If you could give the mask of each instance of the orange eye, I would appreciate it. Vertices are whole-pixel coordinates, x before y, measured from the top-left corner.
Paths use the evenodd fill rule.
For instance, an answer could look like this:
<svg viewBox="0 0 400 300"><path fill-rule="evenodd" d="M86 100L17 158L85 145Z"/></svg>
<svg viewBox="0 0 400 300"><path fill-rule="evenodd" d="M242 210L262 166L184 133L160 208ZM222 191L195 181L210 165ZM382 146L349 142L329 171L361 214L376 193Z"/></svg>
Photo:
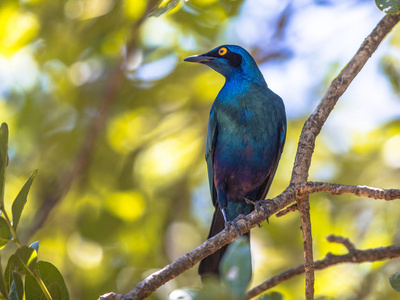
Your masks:
<svg viewBox="0 0 400 300"><path fill-rule="evenodd" d="M227 48L223 47L218 50L218 54L221 56L225 55L228 51Z"/></svg>

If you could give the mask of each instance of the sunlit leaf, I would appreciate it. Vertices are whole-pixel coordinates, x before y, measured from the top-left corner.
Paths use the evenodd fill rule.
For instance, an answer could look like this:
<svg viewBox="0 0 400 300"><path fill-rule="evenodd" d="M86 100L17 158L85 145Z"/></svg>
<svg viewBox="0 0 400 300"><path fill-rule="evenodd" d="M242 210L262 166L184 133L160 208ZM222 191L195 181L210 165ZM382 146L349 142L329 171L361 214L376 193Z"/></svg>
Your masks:
<svg viewBox="0 0 400 300"><path fill-rule="evenodd" d="M0 7L0 18L1 22L0 31L0 53L4 55L11 55L31 41L36 35L40 27L37 16L25 10L19 10L15 1L2 1L2 5Z"/></svg>
<svg viewBox="0 0 400 300"><path fill-rule="evenodd" d="M396 14L400 12L400 0L375 0L375 2L379 9L384 12L390 14Z"/></svg>
<svg viewBox="0 0 400 300"><path fill-rule="evenodd" d="M162 2L154 9L150 12L150 16L153 16L158 17L166 13L174 8L179 4L180 0L164 0L159 2Z"/></svg>
<svg viewBox="0 0 400 300"><path fill-rule="evenodd" d="M221 261L221 266L220 266L222 277L222 281L228 286L231 291L233 295L234 299L242 299L246 291L248 285L251 279L252 273L251 259L250 244L248 236L242 236L230 244L226 252Z"/></svg>
<svg viewBox="0 0 400 300"><path fill-rule="evenodd" d="M110 194L105 203L108 208L110 212L122 219L128 221L133 221L137 219L143 215L145 211L145 207L146 203L144 199L143 195L138 192L134 191L127 191L123 193L122 192Z"/></svg>
<svg viewBox="0 0 400 300"><path fill-rule="evenodd" d="M0 217L0 249L4 247L9 241L11 238L11 234L9 226L5 219L2 217Z"/></svg>
<svg viewBox="0 0 400 300"><path fill-rule="evenodd" d="M34 270L37 260L37 252L32 248L26 247L28 246L24 246L20 248L15 252L14 261L14 262L19 272L23 274L29 274Z"/></svg>
<svg viewBox="0 0 400 300"><path fill-rule="evenodd" d="M24 185L14 201L12 207L13 223L13 227L16 232L17 228L24 207L27 201L27 197L31 186L34 179L38 171L36 169L30 176Z"/></svg>
<svg viewBox="0 0 400 300"><path fill-rule="evenodd" d="M11 287L9 295L11 300L23 300L24 289L22 280L21 275L14 271L12 271L12 275L13 281L12 279Z"/></svg>
<svg viewBox="0 0 400 300"><path fill-rule="evenodd" d="M393 289L399 292L400 292L400 272L393 274L389 277L390 286L391 285Z"/></svg>
<svg viewBox="0 0 400 300"><path fill-rule="evenodd" d="M4 207L4 195L5 175L5 169L7 165L8 157L8 126L6 123L2 123L0 129L0 203L1 207Z"/></svg>
<svg viewBox="0 0 400 300"><path fill-rule="evenodd" d="M145 12L147 0L137 0L133 1L125 0L125 14L130 18L134 20L136 20L140 18L143 14Z"/></svg>
<svg viewBox="0 0 400 300"><path fill-rule="evenodd" d="M57 268L49 262L39 261L35 267L36 272L43 281L53 299L62 300L69 300L69 294L63 278L61 274ZM42 299L44 296L43 292L40 287L35 278L31 275L27 275L25 281L26 286L25 291L26 300L31 300Z"/></svg>

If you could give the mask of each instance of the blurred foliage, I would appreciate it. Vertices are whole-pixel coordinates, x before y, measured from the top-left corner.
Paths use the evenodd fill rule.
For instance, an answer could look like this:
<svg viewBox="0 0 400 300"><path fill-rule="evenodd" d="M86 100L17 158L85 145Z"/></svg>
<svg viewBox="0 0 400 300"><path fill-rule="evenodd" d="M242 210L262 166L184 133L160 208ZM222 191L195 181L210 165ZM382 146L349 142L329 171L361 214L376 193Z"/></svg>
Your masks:
<svg viewBox="0 0 400 300"><path fill-rule="evenodd" d="M221 262L221 269L222 281L228 288L231 294L230 299L243 299L252 276L251 255L249 238L246 236L242 236L229 245L225 254Z"/></svg>
<svg viewBox="0 0 400 300"><path fill-rule="evenodd" d="M204 158L204 148L208 115L212 102L225 80L218 74L203 67L180 63L184 57L209 50L220 44L239 42L226 34L232 23L243 28L241 21L246 5L257 5L261 23L247 35L257 32L262 36L246 46L260 64L269 62L283 65L296 54L286 43L285 29L306 6L334 8L337 1L298 1L297 11L291 3L235 0L146 1L142 0L1 0L0 5L0 122L8 122L11 133L6 198L6 208L25 181L27 169L40 169L24 211L24 221L19 224L21 240L41 240L41 258L53 262L64 276L72 299L94 299L108 291L127 292L140 280L195 247L206 238L212 214ZM331 139L325 130L318 139L309 179L349 184L363 184L385 188L399 188L400 176L400 116L366 132L356 132L345 150L337 150L342 141ZM334 196L320 194L310 197L316 260L322 258L327 252L344 253L343 246L327 243L325 236L332 233L348 237L360 248L374 247L400 242L399 201L384 202L350 196ZM253 275L252 286L281 271L301 263L303 256L299 218L295 212L278 219L271 218L270 223L252 234ZM396 293L388 284L388 277L399 269L399 261L337 266L316 273L316 294L336 298L356 298L366 293L374 299L391 299ZM314 88L301 100L310 107L303 116L289 119L286 147L268 198L279 194L288 184L299 135L305 119L335 74L330 73L315 79ZM161 287L150 299L164 299L176 288L202 286L195 268ZM393 84L393 93L398 93L398 56L389 50L380 64L387 81ZM302 276L273 288L287 299L298 299L305 289ZM390 35L392 50L400 47L399 30ZM338 70L337 62L326 71ZM271 86L279 95L285 90ZM287 105L287 109L296 110L295 105ZM147 17L152 11L157 17ZM8 245L3 251L13 251Z"/></svg>
<svg viewBox="0 0 400 300"><path fill-rule="evenodd" d="M33 181L37 174L37 170L34 171L25 183L12 204L12 218L9 217L5 205L4 197L6 168L8 164L8 139L9 133L7 124L3 123L0 128L0 209L2 216L0 219L0 238L1 242L0 247L2 248L8 244L12 246L17 246L12 255L8 259L4 275L1 263L0 264L0 297L7 300L40 299L53 300L51 299L69 300L69 294L62 276L56 267L48 262L38 261L39 242L37 241L29 246L21 245L17 232L17 228L24 208L27 201L28 194ZM22 283L25 278L25 284Z"/></svg>
<svg viewBox="0 0 400 300"><path fill-rule="evenodd" d="M189 300L194 299L200 300L207 299L211 300L224 299L240 300L244 298L248 286L250 282L252 273L251 270L252 269L250 257L250 244L247 236L240 237L229 245L225 254L221 262L221 276L219 280L216 276L206 278L202 290L180 290L176 290L169 295L168 299L171 300L185 299Z"/></svg>
<svg viewBox="0 0 400 300"><path fill-rule="evenodd" d="M274 291L275 292L265 293L260 297L256 299L260 300L283 300L283 298L282 294L279 293Z"/></svg>

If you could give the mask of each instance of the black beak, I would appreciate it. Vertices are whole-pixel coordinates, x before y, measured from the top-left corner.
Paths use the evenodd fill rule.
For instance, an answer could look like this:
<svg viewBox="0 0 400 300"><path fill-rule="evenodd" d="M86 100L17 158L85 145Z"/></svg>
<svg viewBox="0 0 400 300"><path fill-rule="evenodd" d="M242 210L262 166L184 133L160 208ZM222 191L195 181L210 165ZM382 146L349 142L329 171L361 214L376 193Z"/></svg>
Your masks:
<svg viewBox="0 0 400 300"><path fill-rule="evenodd" d="M214 57L203 55L193 55L195 56L191 56L184 59L183 61L188 62L192 62L201 63L208 62L216 58Z"/></svg>

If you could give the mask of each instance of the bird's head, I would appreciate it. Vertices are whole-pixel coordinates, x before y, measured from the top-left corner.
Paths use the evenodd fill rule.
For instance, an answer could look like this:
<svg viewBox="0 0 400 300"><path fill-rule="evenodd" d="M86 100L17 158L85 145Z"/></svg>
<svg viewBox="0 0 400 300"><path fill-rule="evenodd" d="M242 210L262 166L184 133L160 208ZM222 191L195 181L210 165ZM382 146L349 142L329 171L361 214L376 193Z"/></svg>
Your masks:
<svg viewBox="0 0 400 300"><path fill-rule="evenodd" d="M252 81L261 83L265 83L264 79L255 62L251 55L246 50L239 46L235 45L222 45L204 54L191 56L184 59L187 62L195 62L205 64L221 74L229 80L231 78L235 78L239 76Z"/></svg>

